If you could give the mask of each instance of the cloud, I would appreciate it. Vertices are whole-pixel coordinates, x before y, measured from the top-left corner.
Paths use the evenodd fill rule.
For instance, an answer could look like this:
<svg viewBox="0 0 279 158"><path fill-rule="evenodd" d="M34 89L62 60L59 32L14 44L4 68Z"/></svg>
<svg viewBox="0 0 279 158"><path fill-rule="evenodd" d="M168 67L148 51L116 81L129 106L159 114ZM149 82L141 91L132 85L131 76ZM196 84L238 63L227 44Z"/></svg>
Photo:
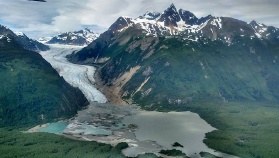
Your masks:
<svg viewBox="0 0 279 158"><path fill-rule="evenodd" d="M10 0L8 1L0 1L1 10L0 11L0 20L1 24L6 25L16 31L21 31L34 38L38 38L44 36L54 35L61 32L78 30L85 26L89 26L98 32L104 31L120 16L129 16L135 18L143 14L147 11L156 11L161 12L165 10L171 3L175 4L177 8L182 8L192 12L199 17L206 16L210 14L214 16L223 16L232 17L249 22L250 21L255 20L268 25L279 27L279 21L274 19L279 19L279 11L277 8L279 5L279 0L244 0L217 0L213 1L197 0L169 0L165 1L159 0L97 0L84 0L80 1L76 0L48 0L47 3L32 2L25 0Z"/></svg>

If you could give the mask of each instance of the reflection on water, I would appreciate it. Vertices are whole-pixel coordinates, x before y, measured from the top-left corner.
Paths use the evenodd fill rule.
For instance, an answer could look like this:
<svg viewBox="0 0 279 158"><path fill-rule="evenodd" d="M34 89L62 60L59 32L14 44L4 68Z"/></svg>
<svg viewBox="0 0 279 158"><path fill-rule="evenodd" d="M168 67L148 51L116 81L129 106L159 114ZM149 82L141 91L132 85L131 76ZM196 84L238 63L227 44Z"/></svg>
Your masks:
<svg viewBox="0 0 279 158"><path fill-rule="evenodd" d="M218 156L229 158L234 156L227 155L213 150L207 147L203 142L206 133L217 130L209 125L209 124L199 117L199 115L191 112L173 112L165 113L153 111L143 111L133 106L120 107L107 104L96 104L90 106L86 109L78 112L77 116L67 121L62 121L41 126L38 131L60 134L62 133L77 139L91 141L95 141L115 145L121 142L127 142L130 147L122 151L124 155L130 157L134 157L144 153L153 153L158 154L161 149L171 149L175 147L171 146L176 142L184 146L175 148L181 151L182 151L192 158L196 158L200 157L199 152L208 152Z"/></svg>
<svg viewBox="0 0 279 158"><path fill-rule="evenodd" d="M123 123L128 124L135 124L139 126L139 129L135 133L138 140L142 141L147 140L151 140L155 141L160 145L165 147L169 149L173 148L172 145L173 143L178 142L185 147L176 149L181 150L189 156L192 157L200 157L199 154L202 151L210 152L216 155L220 155L222 153L217 153L212 150L206 146L203 142L206 133L210 132L216 129L209 125L209 124L199 117L199 115L194 113L188 112L172 112L166 113L151 111L144 111L132 116L128 116L124 118Z"/></svg>

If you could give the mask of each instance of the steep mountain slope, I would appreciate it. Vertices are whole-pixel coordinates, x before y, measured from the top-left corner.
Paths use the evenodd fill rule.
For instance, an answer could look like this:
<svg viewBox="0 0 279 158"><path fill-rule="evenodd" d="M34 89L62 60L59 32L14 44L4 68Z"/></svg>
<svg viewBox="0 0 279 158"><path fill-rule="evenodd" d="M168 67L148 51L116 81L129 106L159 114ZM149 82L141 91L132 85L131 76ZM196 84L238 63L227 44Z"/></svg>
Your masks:
<svg viewBox="0 0 279 158"><path fill-rule="evenodd" d="M148 107L152 106L157 107L167 106L175 104L189 104L193 102L208 99L212 100L233 101L260 101L275 101L279 100L278 89L276 82L279 78L277 59L278 54L279 32L277 28L265 26L256 22L247 23L233 18L209 16L199 19L190 12L181 9L177 10L173 4L162 13L147 12L146 14L136 19L121 17L105 32L88 46L76 54L69 56L70 61L79 63L102 64L103 66L99 73L102 80L113 89L115 94L122 98L136 102Z"/></svg>
<svg viewBox="0 0 279 158"><path fill-rule="evenodd" d="M102 81L101 90L107 94L108 99L112 102L121 104L123 101L135 103L148 110L170 111L189 110L197 113L210 124L219 130L207 134L204 142L211 148L234 155L247 158L262 157L277 157L279 153L277 148L279 142L277 138L278 132L279 74L278 70L279 40L279 29L253 21L249 23L228 17L216 17L210 16L198 18L192 13L181 9L177 10L173 4L162 13L148 12L136 19L125 17L118 18L114 24L87 47L76 53L68 56L69 60L75 63L100 65L97 77Z"/></svg>
<svg viewBox="0 0 279 158"><path fill-rule="evenodd" d="M94 33L94 32L86 28L86 29L78 31L73 32L69 32L63 33L51 38L50 40L45 43L52 44L57 44L74 45L81 45L81 46L90 44L92 41L96 39L99 35L98 33Z"/></svg>
<svg viewBox="0 0 279 158"><path fill-rule="evenodd" d="M25 50L21 43L9 36L1 36L0 41L0 90L0 127L11 126L19 126L23 127L38 124L49 122L60 118L70 117L76 114L77 110L88 104L86 99L80 90L72 87L61 78L55 70L37 53Z"/></svg>
<svg viewBox="0 0 279 158"><path fill-rule="evenodd" d="M29 38L23 33L19 32L15 33L6 27L1 25L0 26L0 35L1 37L5 36L11 38L9 39L14 39L17 43L25 49L27 50L34 51L44 51L49 49L49 47L37 41L33 40Z"/></svg>

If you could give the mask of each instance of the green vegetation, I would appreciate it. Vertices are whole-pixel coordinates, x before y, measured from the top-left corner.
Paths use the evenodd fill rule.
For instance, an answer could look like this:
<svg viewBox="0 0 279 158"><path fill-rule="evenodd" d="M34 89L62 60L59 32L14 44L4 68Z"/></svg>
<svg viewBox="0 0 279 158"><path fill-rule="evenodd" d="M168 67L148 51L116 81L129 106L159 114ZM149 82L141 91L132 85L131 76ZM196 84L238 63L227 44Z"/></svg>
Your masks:
<svg viewBox="0 0 279 158"><path fill-rule="evenodd" d="M66 118L74 116L79 108L80 109L88 103L81 91L76 88L71 87L68 83L65 82L63 78L59 76L57 72L37 53L25 50L12 39L9 43L4 37L0 41L0 90L0 127L7 126L16 126L25 127L52 121L55 119Z"/></svg>
<svg viewBox="0 0 279 158"><path fill-rule="evenodd" d="M125 158L121 153L121 149L127 145L127 144L122 143L114 147L104 144L94 142L80 141L74 140L60 136L52 134L44 133L22 133L17 130L7 130L0 127L0 152L1 158L25 157L28 158L64 158L62 157L71 158L93 158L91 157L98 158Z"/></svg>
<svg viewBox="0 0 279 158"><path fill-rule="evenodd" d="M265 157L277 157L279 153L278 149L279 145L279 141L278 134L279 128L278 124L279 120L279 110L278 103L274 102L232 102L228 103L212 101L208 100L208 101L201 102L189 105L183 105L165 106L158 111L170 111L174 110L179 111L183 111L188 110L197 113L210 124L218 130L206 134L206 138L204 141L209 147L222 152L246 158ZM156 110L153 108L148 107L148 110Z"/></svg>
<svg viewBox="0 0 279 158"><path fill-rule="evenodd" d="M278 107L272 107L273 103L266 103L250 102L248 103L231 103L215 105L209 105L210 109L207 111L202 112L198 110L202 118L204 118L211 124L219 130L208 133L204 141L208 146L220 151L231 154L246 158L265 157L277 157L279 153L278 149L279 145L278 131L279 111Z"/></svg>
<svg viewBox="0 0 279 158"><path fill-rule="evenodd" d="M185 154L181 151L179 150L173 149L171 150L162 150L158 153L163 154L169 156L173 156L178 157L189 158L185 155L187 154Z"/></svg>

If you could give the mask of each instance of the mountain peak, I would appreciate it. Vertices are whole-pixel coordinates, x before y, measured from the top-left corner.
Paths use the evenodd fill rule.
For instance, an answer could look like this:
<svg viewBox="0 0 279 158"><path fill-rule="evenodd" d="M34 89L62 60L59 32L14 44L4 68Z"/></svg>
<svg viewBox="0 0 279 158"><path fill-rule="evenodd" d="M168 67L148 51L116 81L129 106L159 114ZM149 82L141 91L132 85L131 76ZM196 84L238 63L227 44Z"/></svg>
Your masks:
<svg viewBox="0 0 279 158"><path fill-rule="evenodd" d="M178 23L181 19L179 13L177 11L176 6L175 8L174 4L172 4L163 12L158 21L163 22L164 22L165 26L176 26L177 28L177 21Z"/></svg>
<svg viewBox="0 0 279 158"><path fill-rule="evenodd" d="M88 28L84 28L84 30L88 31L92 31Z"/></svg>
<svg viewBox="0 0 279 158"><path fill-rule="evenodd" d="M173 10L171 9L176 10L176 8L174 4L173 3L166 9L169 10Z"/></svg>
<svg viewBox="0 0 279 158"><path fill-rule="evenodd" d="M84 32L95 33L93 31L88 28L84 28L83 31Z"/></svg>
<svg viewBox="0 0 279 158"><path fill-rule="evenodd" d="M174 4L173 3L163 12L166 13L177 13L177 10Z"/></svg>
<svg viewBox="0 0 279 158"><path fill-rule="evenodd" d="M258 22L254 20L252 20L249 24L253 26L258 25Z"/></svg>
<svg viewBox="0 0 279 158"><path fill-rule="evenodd" d="M178 11L181 17L181 18L186 24L193 25L197 23L198 19L192 12L186 10L180 9L178 10L180 11Z"/></svg>
<svg viewBox="0 0 279 158"><path fill-rule="evenodd" d="M259 29L266 28L267 26L261 23L258 23L258 22L254 20L249 23L254 29L258 30Z"/></svg>
<svg viewBox="0 0 279 158"><path fill-rule="evenodd" d="M255 26L266 27L266 25L260 23L254 20L252 20L249 24L253 26L254 27Z"/></svg>
<svg viewBox="0 0 279 158"><path fill-rule="evenodd" d="M133 24L132 19L132 18L126 16L122 16L118 18L109 28L109 30L116 31L123 30L121 29L128 27L132 22Z"/></svg>

